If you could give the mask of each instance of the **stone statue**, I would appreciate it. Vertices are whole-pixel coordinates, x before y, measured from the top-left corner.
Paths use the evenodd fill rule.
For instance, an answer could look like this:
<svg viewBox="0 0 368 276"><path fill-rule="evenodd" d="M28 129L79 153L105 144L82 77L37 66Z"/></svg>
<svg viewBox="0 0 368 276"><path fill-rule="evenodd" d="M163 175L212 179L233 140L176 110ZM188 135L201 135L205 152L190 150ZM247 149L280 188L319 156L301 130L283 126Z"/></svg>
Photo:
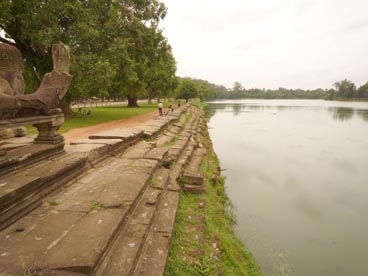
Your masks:
<svg viewBox="0 0 368 276"><path fill-rule="evenodd" d="M24 82L23 73L24 69L22 56L17 48L11 45L3 43L0 43L0 95L3 94L14 96L20 95L24 93L25 84Z"/></svg>
<svg viewBox="0 0 368 276"><path fill-rule="evenodd" d="M0 131L5 129L17 127L31 124L38 129L38 135L34 140L34 144L48 144L59 150L64 148L64 138L57 132L64 121L64 116L59 108L60 102L65 95L71 83L72 77L69 73L70 62L69 47L61 43L55 44L52 47L53 65L54 63L53 71L45 75L38 89L32 94L24 94L25 82L23 77L24 65L22 56L18 49L10 44L0 43ZM0 168L7 165L11 161L8 157L7 152L0 148Z"/></svg>
<svg viewBox="0 0 368 276"><path fill-rule="evenodd" d="M11 118L15 118L42 115L48 115L56 113L61 100L65 95L71 83L72 77L69 73L70 59L68 47L61 43L53 45L52 49L53 53L54 69L53 71L45 75L39 88L32 94L24 95L24 89L25 85L23 75L23 61L20 52L16 47L4 43L0 43L0 120L5 120Z"/></svg>

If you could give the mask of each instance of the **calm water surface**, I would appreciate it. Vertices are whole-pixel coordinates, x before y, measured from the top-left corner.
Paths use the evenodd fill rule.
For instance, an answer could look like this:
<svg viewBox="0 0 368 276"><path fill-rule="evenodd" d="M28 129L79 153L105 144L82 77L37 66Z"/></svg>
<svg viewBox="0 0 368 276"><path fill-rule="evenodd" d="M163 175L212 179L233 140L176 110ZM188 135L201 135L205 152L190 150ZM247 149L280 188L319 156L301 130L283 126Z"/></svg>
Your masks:
<svg viewBox="0 0 368 276"><path fill-rule="evenodd" d="M227 192L234 205L238 223L237 230L238 235L247 245L255 256L265 275L344 276L368 276L368 103L352 103L303 100L240 100L215 102L209 104L206 110L209 120L210 134L227 180Z"/></svg>

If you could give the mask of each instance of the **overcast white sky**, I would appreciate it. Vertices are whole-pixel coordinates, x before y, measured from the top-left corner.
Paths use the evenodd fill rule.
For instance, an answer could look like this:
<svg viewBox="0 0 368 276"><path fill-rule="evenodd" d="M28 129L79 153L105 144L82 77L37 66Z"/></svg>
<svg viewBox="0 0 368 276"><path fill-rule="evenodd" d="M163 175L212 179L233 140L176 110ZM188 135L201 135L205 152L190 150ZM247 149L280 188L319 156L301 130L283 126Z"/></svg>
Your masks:
<svg viewBox="0 0 368 276"><path fill-rule="evenodd" d="M231 87L235 81L241 82L245 87L272 88L284 87L309 89L316 88L330 88L334 82L347 78L359 86L368 81L368 0L205 0L161 0L168 8L168 14L162 25L171 45L177 61L178 75L204 79L214 83Z"/></svg>

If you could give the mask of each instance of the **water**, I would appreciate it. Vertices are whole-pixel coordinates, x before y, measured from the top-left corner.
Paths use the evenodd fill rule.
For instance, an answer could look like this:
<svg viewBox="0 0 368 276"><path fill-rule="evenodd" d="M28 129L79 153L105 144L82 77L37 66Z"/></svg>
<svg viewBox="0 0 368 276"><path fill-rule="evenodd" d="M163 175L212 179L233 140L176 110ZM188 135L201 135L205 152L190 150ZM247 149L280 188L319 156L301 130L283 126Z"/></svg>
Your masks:
<svg viewBox="0 0 368 276"><path fill-rule="evenodd" d="M209 119L210 134L225 176L227 192L234 205L238 224L236 230L239 237L244 241L255 256L265 275L342 276L368 276L367 250L368 244L368 103L331 102L319 100L239 100L215 102L209 104L205 110Z"/></svg>

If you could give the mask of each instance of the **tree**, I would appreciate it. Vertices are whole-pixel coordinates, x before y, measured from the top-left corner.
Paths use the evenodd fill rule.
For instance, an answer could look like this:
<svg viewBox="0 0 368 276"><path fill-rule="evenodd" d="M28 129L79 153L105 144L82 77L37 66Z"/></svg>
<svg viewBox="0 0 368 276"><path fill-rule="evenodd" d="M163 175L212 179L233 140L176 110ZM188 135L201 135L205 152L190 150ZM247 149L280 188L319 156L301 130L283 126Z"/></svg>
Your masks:
<svg viewBox="0 0 368 276"><path fill-rule="evenodd" d="M176 98L181 98L186 100L187 103L190 98L194 98L197 97L197 92L198 94L197 88L194 82L188 79L182 79L178 87L177 88Z"/></svg>
<svg viewBox="0 0 368 276"><path fill-rule="evenodd" d="M335 83L334 86L336 89L337 93L337 97L342 98L354 98L352 97L356 96L356 88L355 84L350 81L346 79L343 80Z"/></svg>
<svg viewBox="0 0 368 276"><path fill-rule="evenodd" d="M82 96L95 96L100 97L110 96L128 97L130 107L136 105L138 97L146 95L148 84L151 80L151 68L166 68L171 78L176 68L170 47L158 26L159 22L166 16L166 9L164 4L156 0L144 0L138 1L126 0L122 1L104 0L69 1L51 0L46 1L30 0L1 0L0 5L0 28L5 32L5 36L0 37L0 41L13 44L21 51L26 63L25 74L27 85L27 91L34 91L45 73L52 69L52 63L50 47L53 42L61 41L70 46L72 63L71 72L74 77L67 99L68 100ZM161 83L163 77L168 78L164 73L154 73Z"/></svg>
<svg viewBox="0 0 368 276"><path fill-rule="evenodd" d="M368 82L366 83L360 87L359 88L357 91L357 96L360 98L368 98Z"/></svg>

